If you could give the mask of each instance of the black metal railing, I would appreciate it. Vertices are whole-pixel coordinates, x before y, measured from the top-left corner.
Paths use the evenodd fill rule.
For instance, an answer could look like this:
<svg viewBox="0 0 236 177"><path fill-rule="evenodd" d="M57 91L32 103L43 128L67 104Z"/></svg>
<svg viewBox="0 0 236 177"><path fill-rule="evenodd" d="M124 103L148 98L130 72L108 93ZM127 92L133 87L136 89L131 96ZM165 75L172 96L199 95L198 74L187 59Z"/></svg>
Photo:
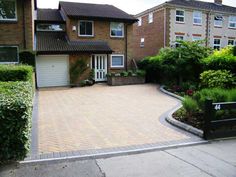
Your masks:
<svg viewBox="0 0 236 177"><path fill-rule="evenodd" d="M219 138L232 137L236 136L236 115L233 115L233 118L231 118L216 120L215 116L217 111L224 110L231 110L236 109L236 102L231 102L215 103L214 104L212 100L207 100L205 103L205 109L204 118L205 122L204 131L204 139L212 139Z"/></svg>

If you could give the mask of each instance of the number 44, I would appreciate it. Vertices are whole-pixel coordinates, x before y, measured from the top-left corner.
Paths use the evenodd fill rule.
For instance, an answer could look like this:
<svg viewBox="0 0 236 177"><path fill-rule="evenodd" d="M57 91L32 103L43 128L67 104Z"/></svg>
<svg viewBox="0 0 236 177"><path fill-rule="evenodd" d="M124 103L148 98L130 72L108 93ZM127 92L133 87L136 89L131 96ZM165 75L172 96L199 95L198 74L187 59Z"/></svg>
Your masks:
<svg viewBox="0 0 236 177"><path fill-rule="evenodd" d="M221 105L219 104L217 105L215 105L215 110L221 110Z"/></svg>

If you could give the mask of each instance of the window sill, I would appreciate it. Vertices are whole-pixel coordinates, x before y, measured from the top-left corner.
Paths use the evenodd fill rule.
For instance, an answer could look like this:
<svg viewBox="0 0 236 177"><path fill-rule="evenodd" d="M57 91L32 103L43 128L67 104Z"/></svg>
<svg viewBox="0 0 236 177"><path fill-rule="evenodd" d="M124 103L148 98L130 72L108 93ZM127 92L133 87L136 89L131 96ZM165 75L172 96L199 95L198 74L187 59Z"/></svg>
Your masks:
<svg viewBox="0 0 236 177"><path fill-rule="evenodd" d="M174 22L177 24L185 24L185 22Z"/></svg>
<svg viewBox="0 0 236 177"><path fill-rule="evenodd" d="M18 20L0 20L0 24L14 24L18 23Z"/></svg>
<svg viewBox="0 0 236 177"><path fill-rule="evenodd" d="M202 24L193 24L193 26L202 26Z"/></svg>
<svg viewBox="0 0 236 177"><path fill-rule="evenodd" d="M228 29L236 30L236 28L230 27Z"/></svg>
<svg viewBox="0 0 236 177"><path fill-rule="evenodd" d="M214 28L224 28L221 26L214 26Z"/></svg>
<svg viewBox="0 0 236 177"><path fill-rule="evenodd" d="M124 69L124 65L123 67L116 67L112 66L114 67L110 66L110 70L120 70Z"/></svg>
<svg viewBox="0 0 236 177"><path fill-rule="evenodd" d="M120 37L112 36L109 37L112 39L124 39L124 36Z"/></svg>
<svg viewBox="0 0 236 177"><path fill-rule="evenodd" d="M91 35L78 35L78 37L83 38L94 38L94 35L90 36Z"/></svg>

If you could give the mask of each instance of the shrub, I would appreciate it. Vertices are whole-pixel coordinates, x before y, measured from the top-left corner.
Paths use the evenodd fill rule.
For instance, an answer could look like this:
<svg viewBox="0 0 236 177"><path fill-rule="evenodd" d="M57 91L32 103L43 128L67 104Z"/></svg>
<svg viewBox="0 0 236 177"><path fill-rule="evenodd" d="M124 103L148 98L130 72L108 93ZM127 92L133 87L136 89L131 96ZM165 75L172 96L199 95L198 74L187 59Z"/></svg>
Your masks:
<svg viewBox="0 0 236 177"><path fill-rule="evenodd" d="M150 81L163 81L161 80L175 81L176 84L181 84L182 81L193 80L199 80L199 75L202 71L202 67L201 60L204 58L208 57L211 52L211 49L198 44L200 42L195 42L179 41L182 47L174 48L165 48L161 49L158 55L153 57L148 57L141 61L138 65L141 69L144 69L147 73L147 80Z"/></svg>
<svg viewBox="0 0 236 177"><path fill-rule="evenodd" d="M7 81L32 81L33 75L33 68L31 66L23 65L0 65L0 81L4 82Z"/></svg>
<svg viewBox="0 0 236 177"><path fill-rule="evenodd" d="M217 87L224 88L230 88L235 86L236 79L230 71L224 70L209 70L204 72L200 74L201 85L202 87L209 88Z"/></svg>
<svg viewBox="0 0 236 177"><path fill-rule="evenodd" d="M182 102L183 106L188 113L193 113L197 111L199 109L198 106L197 102L195 100L188 96L186 96Z"/></svg>
<svg viewBox="0 0 236 177"><path fill-rule="evenodd" d="M193 96L194 100L196 100L198 104L198 105L202 110L204 107L205 102L208 98L209 99L213 100L213 102L225 102L229 101L229 99L230 95L229 97L231 91L219 88L214 88L210 89L203 89L200 91L196 92Z"/></svg>
<svg viewBox="0 0 236 177"><path fill-rule="evenodd" d="M32 85L28 82L0 82L0 143L0 163L11 161L21 160L25 158L29 150L30 131L32 108Z"/></svg>
<svg viewBox="0 0 236 177"><path fill-rule="evenodd" d="M236 71L236 56L232 53L234 53L233 50L236 50L231 46L227 46L229 47L224 48L219 51L214 51L214 53L208 57L203 59L202 62L203 65L205 70L228 70L234 73L235 75Z"/></svg>
<svg viewBox="0 0 236 177"><path fill-rule="evenodd" d="M144 77L146 74L147 73L143 70L137 70L136 73L138 76Z"/></svg>

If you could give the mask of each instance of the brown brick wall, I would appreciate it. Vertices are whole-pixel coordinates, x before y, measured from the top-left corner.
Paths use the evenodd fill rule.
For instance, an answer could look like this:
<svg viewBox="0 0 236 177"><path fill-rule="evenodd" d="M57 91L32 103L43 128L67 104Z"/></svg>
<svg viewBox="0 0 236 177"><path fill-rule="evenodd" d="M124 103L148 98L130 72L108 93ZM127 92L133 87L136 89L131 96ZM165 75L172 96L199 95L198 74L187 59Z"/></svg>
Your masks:
<svg viewBox="0 0 236 177"><path fill-rule="evenodd" d="M144 58L144 57L156 55L163 46L164 48L164 18L165 14L164 9L161 9L153 13L153 23L148 24L148 14L142 17L142 25L138 27L138 22L133 25L133 51L133 55L134 59L139 60ZM141 38L145 38L144 46L142 49L140 46L140 42Z"/></svg>
<svg viewBox="0 0 236 177"><path fill-rule="evenodd" d="M73 41L77 40L86 41L106 41L113 51L114 54L124 54L124 56L126 52L125 43L125 37L123 38L114 38L110 37L110 22L108 21L94 21L94 37L84 37L78 36L78 21L80 20L75 19L71 19L67 18L66 21L67 34L70 40ZM128 68L130 68L130 65L132 57L132 40L133 26L132 24L125 24L125 26L127 25L127 54L128 64ZM72 31L72 26L76 26L77 31ZM110 58L108 56L108 67L110 66L109 62ZM124 70L126 68L124 67L120 69Z"/></svg>
<svg viewBox="0 0 236 177"><path fill-rule="evenodd" d="M0 45L15 45L19 46L19 49L22 50L24 49L23 26L23 13L22 4L24 1L25 13L25 20L26 28L25 32L26 40L26 49L31 50L32 50L33 44L33 17L33 0L17 0L17 21L15 22L0 22Z"/></svg>
<svg viewBox="0 0 236 177"><path fill-rule="evenodd" d="M83 54L79 55L70 55L69 58L69 64L70 68L77 62L75 61L82 60L86 63L86 65L88 64L87 68L80 76L79 74L76 80L75 83L71 83L74 84L78 84L83 80L84 80L88 79L90 71L91 71L90 66L90 56L89 54L85 55L87 54ZM70 74L70 78L72 77Z"/></svg>

